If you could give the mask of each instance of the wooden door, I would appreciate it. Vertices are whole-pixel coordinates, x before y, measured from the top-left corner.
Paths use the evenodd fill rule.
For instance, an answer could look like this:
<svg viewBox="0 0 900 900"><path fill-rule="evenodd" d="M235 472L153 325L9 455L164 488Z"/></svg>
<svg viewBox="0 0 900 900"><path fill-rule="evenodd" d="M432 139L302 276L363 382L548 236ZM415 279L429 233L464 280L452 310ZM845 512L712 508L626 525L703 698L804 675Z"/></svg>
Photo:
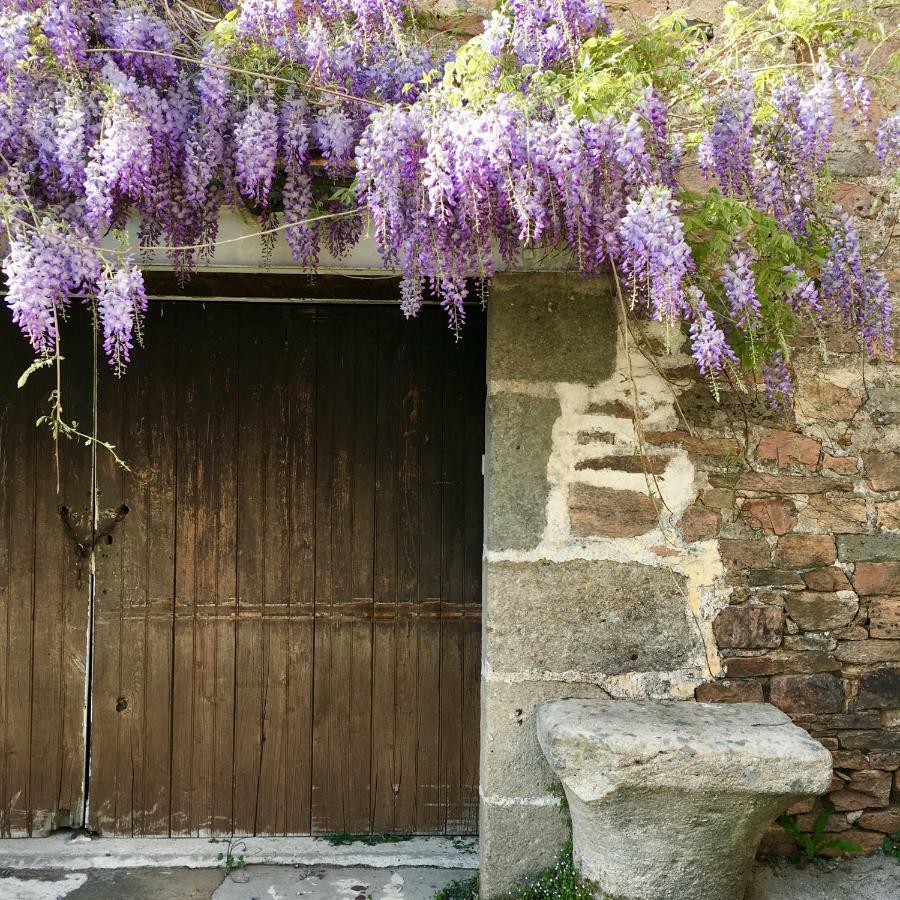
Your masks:
<svg viewBox="0 0 900 900"><path fill-rule="evenodd" d="M88 825L103 834L475 833L477 818L484 361L484 321L476 310L459 343L449 333L441 310L430 308L408 323L396 307L186 303L154 303L147 326L148 343L120 382L105 373L99 384L99 431L131 465L131 473L98 456L98 535Z"/></svg>
<svg viewBox="0 0 900 900"><path fill-rule="evenodd" d="M57 455L48 428L35 428L36 418L49 412L49 396L56 387L56 371L47 368L34 373L21 389L15 385L34 357L4 309L0 317L0 594L0 836L46 835L56 827L81 824L85 762L85 718L92 527L91 504L91 451L79 441L60 440ZM87 316L82 314L62 329L63 361L60 380L64 419L90 429L92 372L91 333Z"/></svg>

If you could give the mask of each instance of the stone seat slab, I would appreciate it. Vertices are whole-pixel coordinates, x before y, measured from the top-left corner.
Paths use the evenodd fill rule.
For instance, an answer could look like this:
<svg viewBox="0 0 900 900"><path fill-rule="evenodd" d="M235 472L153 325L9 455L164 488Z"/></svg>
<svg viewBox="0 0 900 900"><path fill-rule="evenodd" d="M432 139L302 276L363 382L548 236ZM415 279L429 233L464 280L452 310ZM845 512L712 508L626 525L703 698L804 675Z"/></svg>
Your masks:
<svg viewBox="0 0 900 900"><path fill-rule="evenodd" d="M718 704L675 701L570 700L545 702L538 714L538 728L543 731L542 746L551 763L571 770L576 764L581 771L571 773L588 796L600 796L618 781L630 781L650 787L685 787L685 778L695 778L714 785L777 794L800 792L821 793L830 781L831 761L828 751L775 707L766 703ZM822 773L827 766L828 778L822 787ZM542 723L552 723L552 728L542 729Z"/></svg>
<svg viewBox="0 0 900 900"><path fill-rule="evenodd" d="M742 900L760 838L773 819L793 802L826 792L832 773L831 753L770 704L706 704L683 701L645 701L564 699L547 701L537 710L538 739L545 755L564 786L572 817L574 855L583 876L598 886L597 896L619 900Z"/></svg>

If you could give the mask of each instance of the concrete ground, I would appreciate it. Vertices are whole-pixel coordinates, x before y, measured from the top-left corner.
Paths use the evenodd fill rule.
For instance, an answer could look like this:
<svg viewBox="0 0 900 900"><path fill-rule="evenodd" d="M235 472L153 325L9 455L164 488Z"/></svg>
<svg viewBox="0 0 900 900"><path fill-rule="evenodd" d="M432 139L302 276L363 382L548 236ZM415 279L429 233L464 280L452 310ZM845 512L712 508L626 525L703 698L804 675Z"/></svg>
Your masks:
<svg viewBox="0 0 900 900"><path fill-rule="evenodd" d="M326 900L431 900L438 889L454 879L467 877L473 873L447 869L417 868L370 869L339 867L252 866L227 876L221 869L103 869L84 872L40 871L0 871L0 898L6 900L176 900Z"/></svg>
<svg viewBox="0 0 900 900"><path fill-rule="evenodd" d="M826 864L826 868L810 867L802 871L790 863L760 864L752 887L745 900L900 900L900 861L887 858L879 853L872 857L838 861Z"/></svg>
<svg viewBox="0 0 900 900"><path fill-rule="evenodd" d="M0 868L0 898L6 900L202 900L370 900L430 900L441 886L452 880L468 878L471 870L397 866L370 868L356 866L254 865L227 876L221 869L199 868L107 868L73 871L38 869L9 870ZM827 869L809 868L803 871L789 864L761 865L746 900L898 900L900 896L900 862L880 856L830 864Z"/></svg>

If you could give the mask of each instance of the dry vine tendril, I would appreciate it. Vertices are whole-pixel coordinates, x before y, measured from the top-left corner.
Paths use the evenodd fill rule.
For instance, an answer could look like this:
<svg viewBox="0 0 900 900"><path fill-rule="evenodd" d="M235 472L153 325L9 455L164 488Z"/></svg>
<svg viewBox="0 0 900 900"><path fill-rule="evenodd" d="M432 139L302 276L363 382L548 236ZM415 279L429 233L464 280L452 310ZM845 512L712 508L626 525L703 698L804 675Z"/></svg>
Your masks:
<svg viewBox="0 0 900 900"><path fill-rule="evenodd" d="M838 110L866 123L875 93L891 90L891 76L869 71L877 50L896 35L884 25L897 1L777 0L745 7L730 3L718 33L671 15L617 30L600 0L505 0L480 35L451 50L438 50L414 6L397 0L250 0L197 10L182 0L7 0L0 15L0 200L7 242L3 264L12 316L40 357L58 358L57 321L77 295L96 305L106 356L120 373L127 365L147 302L136 257L140 249L167 250L176 269L188 277L198 259L215 251L220 212L238 208L258 216L265 240L282 231L298 264L315 269L322 237L336 256L351 250L368 222L386 264L402 270L402 306L408 316L417 313L425 286L437 292L455 329L463 323L467 278L491 279L497 258L513 263L525 247L565 248L589 275L613 267L633 312L688 330L697 369L714 383L745 368L761 372L772 406L791 405L791 336L800 322L822 327L837 322L858 334L867 352L889 352L891 303L886 280L866 256L851 220L835 209L826 168ZM889 175L900 161L900 115L878 122L876 151ZM679 187L679 167L695 157L709 190L694 194ZM132 246L124 228L137 220L140 246Z"/></svg>

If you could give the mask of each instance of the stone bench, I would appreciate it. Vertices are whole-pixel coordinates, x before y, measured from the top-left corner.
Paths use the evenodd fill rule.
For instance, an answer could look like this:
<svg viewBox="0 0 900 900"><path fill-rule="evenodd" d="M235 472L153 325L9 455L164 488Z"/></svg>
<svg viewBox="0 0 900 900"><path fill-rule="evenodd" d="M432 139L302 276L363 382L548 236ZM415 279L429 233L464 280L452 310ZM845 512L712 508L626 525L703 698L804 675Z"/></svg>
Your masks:
<svg viewBox="0 0 900 900"><path fill-rule="evenodd" d="M826 792L833 771L830 753L772 705L757 703L724 705L687 702L562 699L544 702L538 711L538 737L545 756L563 784L571 813L575 861L583 876L598 887L597 896L619 900L741 900L745 894L760 839L771 821L796 801Z"/></svg>

